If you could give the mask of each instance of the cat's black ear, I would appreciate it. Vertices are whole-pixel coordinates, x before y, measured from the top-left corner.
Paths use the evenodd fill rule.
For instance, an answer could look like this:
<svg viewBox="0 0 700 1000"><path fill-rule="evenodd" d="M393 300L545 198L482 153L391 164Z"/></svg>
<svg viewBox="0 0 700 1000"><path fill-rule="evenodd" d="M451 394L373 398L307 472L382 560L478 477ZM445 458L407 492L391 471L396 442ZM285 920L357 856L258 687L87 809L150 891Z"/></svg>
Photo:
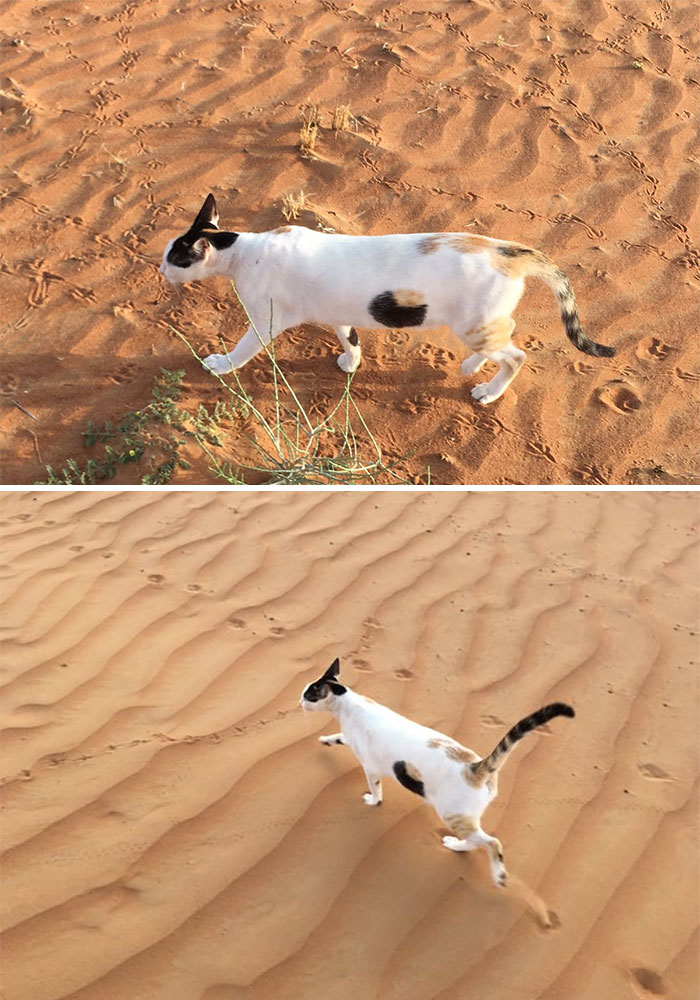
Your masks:
<svg viewBox="0 0 700 1000"><path fill-rule="evenodd" d="M328 685L332 693L336 695L341 695L347 692L347 688L343 685L334 681L329 681Z"/></svg>
<svg viewBox="0 0 700 1000"><path fill-rule="evenodd" d="M210 193L205 200L192 226L193 230L201 229L209 226L218 227L219 216L214 196Z"/></svg>
<svg viewBox="0 0 700 1000"><path fill-rule="evenodd" d="M336 658L331 665L323 675L322 680L330 680L334 679L339 675L340 668L339 658Z"/></svg>

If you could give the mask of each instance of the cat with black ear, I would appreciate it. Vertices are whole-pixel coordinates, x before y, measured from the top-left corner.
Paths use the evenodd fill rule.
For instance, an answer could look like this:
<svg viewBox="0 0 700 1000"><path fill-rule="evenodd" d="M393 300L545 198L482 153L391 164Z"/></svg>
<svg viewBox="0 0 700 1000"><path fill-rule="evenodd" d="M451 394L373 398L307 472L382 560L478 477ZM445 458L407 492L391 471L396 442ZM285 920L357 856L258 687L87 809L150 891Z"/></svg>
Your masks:
<svg viewBox="0 0 700 1000"><path fill-rule="evenodd" d="M572 286L564 273L541 252L514 243L469 233L405 234L354 236L313 230L289 224L261 234L221 231L215 198L209 194L188 231L167 244L160 271L173 285L220 275L233 279L251 325L231 352L202 359L206 369L219 376L242 367L284 330L307 322L332 327L343 349L336 361L343 372L354 373L361 361L360 328L434 328L447 325L472 354L461 363L462 374L472 376L489 361L498 363L498 371L490 380L473 386L471 396L483 405L499 398L524 364L525 352L510 342L516 324L512 317L529 275L545 281L556 298L567 337L578 350L593 356L612 357L614 349L591 341L581 328Z"/></svg>
<svg viewBox="0 0 700 1000"><path fill-rule="evenodd" d="M498 792L498 772L516 744L528 733L558 716L574 717L574 710L566 703L554 702L521 719L508 731L491 752L483 757L445 734L421 725L358 693L338 681L340 665L337 657L320 678L305 687L299 702L304 709L329 711L339 720L342 731L318 738L324 745L348 745L364 769L369 788L363 799L367 805L376 806L382 803L382 778L391 777L411 792L426 799L452 834L442 837L444 846L455 852L467 852L482 848L488 854L493 882L505 887L507 877L501 842L481 829L481 816Z"/></svg>

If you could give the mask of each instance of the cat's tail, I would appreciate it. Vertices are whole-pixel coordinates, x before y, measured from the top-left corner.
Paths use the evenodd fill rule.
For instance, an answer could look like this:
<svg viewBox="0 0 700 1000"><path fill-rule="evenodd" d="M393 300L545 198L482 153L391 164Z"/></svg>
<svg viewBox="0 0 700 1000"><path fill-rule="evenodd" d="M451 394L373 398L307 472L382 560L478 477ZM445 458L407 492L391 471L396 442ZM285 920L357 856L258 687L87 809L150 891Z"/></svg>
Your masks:
<svg viewBox="0 0 700 1000"><path fill-rule="evenodd" d="M470 765L471 770L477 783L482 783L487 780L490 775L499 770L514 747L527 733L544 724L553 718L560 715L573 718L575 713L572 707L564 703L553 703L542 708L521 720L512 727L488 756Z"/></svg>
<svg viewBox="0 0 700 1000"><path fill-rule="evenodd" d="M534 276L544 281L552 291L559 305L561 318L568 338L577 349L591 356L613 357L616 353L615 348L597 343L588 338L580 323L574 292L567 276L550 260L543 253L515 244L500 244L497 249L497 253L507 260L506 269L521 277Z"/></svg>

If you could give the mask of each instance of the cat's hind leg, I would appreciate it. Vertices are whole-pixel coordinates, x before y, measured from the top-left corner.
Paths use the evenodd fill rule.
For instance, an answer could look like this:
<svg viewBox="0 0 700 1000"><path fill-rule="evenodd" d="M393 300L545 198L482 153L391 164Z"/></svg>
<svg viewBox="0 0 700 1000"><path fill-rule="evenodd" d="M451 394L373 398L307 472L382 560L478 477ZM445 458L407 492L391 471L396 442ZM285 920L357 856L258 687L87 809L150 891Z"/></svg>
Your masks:
<svg viewBox="0 0 700 1000"><path fill-rule="evenodd" d="M501 842L496 838L486 834L483 830L479 829L476 833L472 835L472 840L476 842L476 846L484 848L488 854L493 882L498 887L505 887L507 882L507 872L505 868Z"/></svg>
<svg viewBox="0 0 700 1000"><path fill-rule="evenodd" d="M462 339L476 352L462 364L462 374L472 374L480 369L485 360L491 360L499 363L499 370L490 381L476 385L471 391L472 397L484 405L497 400L513 380L522 366L526 356L524 352L513 345L510 338L516 325L511 317L499 317L481 327L468 331Z"/></svg>
<svg viewBox="0 0 700 1000"><path fill-rule="evenodd" d="M473 834L478 830L479 826L477 821L468 816L451 814L442 817L447 826L455 832L456 836L447 835L442 838L443 845L454 852L466 852L475 850L478 845L471 840Z"/></svg>
<svg viewBox="0 0 700 1000"><path fill-rule="evenodd" d="M460 852L467 852L482 848L488 853L492 877L495 885L499 887L505 887L507 879L507 873L505 868L501 842L496 838L489 835L484 832L477 821L468 817L460 817L450 816L444 818L447 825L459 836L443 836L443 845L453 851Z"/></svg>
<svg viewBox="0 0 700 1000"><path fill-rule="evenodd" d="M344 737L341 731L341 733L319 736L319 742L325 745L347 745Z"/></svg>
<svg viewBox="0 0 700 1000"><path fill-rule="evenodd" d="M353 373L358 367L361 360L361 348L357 332L354 327L346 326L334 326L333 328L340 342L344 349L344 353L337 358L337 363L342 370L347 373Z"/></svg>

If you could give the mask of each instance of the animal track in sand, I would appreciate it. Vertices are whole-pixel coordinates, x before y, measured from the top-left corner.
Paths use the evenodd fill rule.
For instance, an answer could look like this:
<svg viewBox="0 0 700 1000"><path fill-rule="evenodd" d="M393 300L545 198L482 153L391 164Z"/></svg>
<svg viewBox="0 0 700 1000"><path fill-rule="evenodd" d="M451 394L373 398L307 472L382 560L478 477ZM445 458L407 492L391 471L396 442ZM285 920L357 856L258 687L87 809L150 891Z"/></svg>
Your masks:
<svg viewBox="0 0 700 1000"><path fill-rule="evenodd" d="M162 574L150 574L147 578L149 582L155 584L159 584L164 582L165 578Z"/></svg>
<svg viewBox="0 0 700 1000"><path fill-rule="evenodd" d="M648 778L657 780L668 781L674 780L673 776L653 763L638 764L638 768L642 775Z"/></svg>
<svg viewBox="0 0 700 1000"><path fill-rule="evenodd" d="M404 680L409 680L413 679L413 674L410 670L406 669L399 669L394 671L394 675L397 679Z"/></svg>
<svg viewBox="0 0 700 1000"><path fill-rule="evenodd" d="M133 380L137 371L137 365L133 362L127 362L122 365L114 372L110 373L108 377L114 382L118 384L131 381Z"/></svg>
<svg viewBox="0 0 700 1000"><path fill-rule="evenodd" d="M5 374L0 381L0 391L4 395L11 395L15 393L19 387L19 382L17 378L10 374Z"/></svg>
<svg viewBox="0 0 700 1000"><path fill-rule="evenodd" d="M653 336L639 343L635 351L636 356L641 360L653 359L658 360L662 360L667 357L669 352L677 349L667 344L659 338Z"/></svg>
<svg viewBox="0 0 700 1000"><path fill-rule="evenodd" d="M634 388L620 380L616 380L599 389L597 393L599 400L607 407L621 414L628 414L641 408L643 404L642 399Z"/></svg>
<svg viewBox="0 0 700 1000"><path fill-rule="evenodd" d="M365 672L369 673L373 671L370 665L366 660L359 658L353 658L351 662L356 669L360 672Z"/></svg>
<svg viewBox="0 0 700 1000"><path fill-rule="evenodd" d="M551 451L549 446L539 441L528 441L526 445L526 450L535 456L544 458L553 464L556 464L556 460Z"/></svg>
<svg viewBox="0 0 700 1000"><path fill-rule="evenodd" d="M403 412L409 412L415 414L427 412L432 410L437 412L438 404L437 398L424 393L419 393L412 399L406 399L398 404L397 408Z"/></svg>
<svg viewBox="0 0 700 1000"><path fill-rule="evenodd" d="M226 623L227 627L236 630L240 630L246 627L246 622L242 619L233 617L227 620Z"/></svg>
<svg viewBox="0 0 700 1000"><path fill-rule="evenodd" d="M611 474L600 469L593 463L588 464L583 464L579 467L573 468L573 473L578 476L585 483L591 483L601 485L609 485Z"/></svg>
<svg viewBox="0 0 700 1000"><path fill-rule="evenodd" d="M667 994L667 989L663 979L660 974L653 970L643 967L629 969L632 981L631 985L634 991L641 1000L645 1000L649 997L663 996Z"/></svg>
<svg viewBox="0 0 700 1000"><path fill-rule="evenodd" d="M399 345L407 343L409 339L409 334L403 330L391 330L389 334L388 339L391 343Z"/></svg>
<svg viewBox="0 0 700 1000"><path fill-rule="evenodd" d="M489 714L485 714L480 717L481 724L488 727L501 728L505 727L508 724L498 716Z"/></svg>

